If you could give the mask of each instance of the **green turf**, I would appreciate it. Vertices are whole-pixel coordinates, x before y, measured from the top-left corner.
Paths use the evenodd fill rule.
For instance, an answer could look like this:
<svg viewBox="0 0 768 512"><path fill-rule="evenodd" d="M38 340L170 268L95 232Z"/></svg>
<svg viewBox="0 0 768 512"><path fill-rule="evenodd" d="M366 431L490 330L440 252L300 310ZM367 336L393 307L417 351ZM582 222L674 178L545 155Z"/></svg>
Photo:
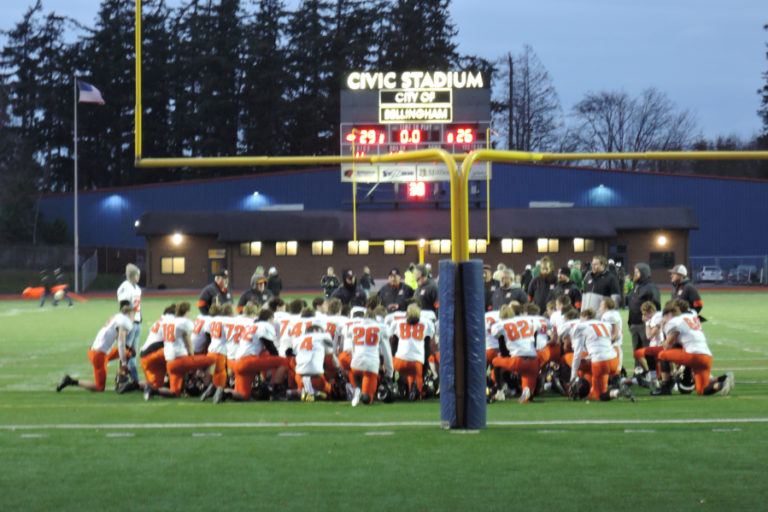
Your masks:
<svg viewBox="0 0 768 512"><path fill-rule="evenodd" d="M57 394L53 389L64 373L93 378L86 354L93 337L115 307L115 300L95 300L69 308L38 308L36 302L0 301L0 510L218 510L508 510L512 509L593 510L758 510L765 506L768 490L763 471L768 447L768 349L764 342L763 306L768 293L704 293L707 335L714 353L714 372L735 371L737 387L729 398L674 395L653 399L641 388L638 402L575 403L550 394L525 407L511 401L488 406L488 428L477 433L455 433L439 429L439 402L380 404L352 409L347 403L258 402L215 406L192 399L143 401L138 393L119 396L112 391L100 394L69 388ZM145 333L148 325L174 297L144 299ZM115 373L111 362L108 379Z"/></svg>

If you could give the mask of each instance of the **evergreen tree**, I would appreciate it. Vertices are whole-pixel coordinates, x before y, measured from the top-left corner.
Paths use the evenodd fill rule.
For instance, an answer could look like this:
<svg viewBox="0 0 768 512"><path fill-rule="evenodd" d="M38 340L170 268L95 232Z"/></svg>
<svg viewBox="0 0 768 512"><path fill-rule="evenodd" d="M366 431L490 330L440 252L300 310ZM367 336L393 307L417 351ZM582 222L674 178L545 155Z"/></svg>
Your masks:
<svg viewBox="0 0 768 512"><path fill-rule="evenodd" d="M454 41L457 31L451 22L449 12L450 0L394 0L385 11L383 25L380 31L378 68L397 71L418 70L445 70L454 67L458 60L457 45Z"/></svg>
<svg viewBox="0 0 768 512"><path fill-rule="evenodd" d="M302 2L298 10L291 14L287 32L288 38L287 84L286 92L291 108L287 118L288 144L288 152L295 155L331 154L338 151L331 147L334 139L331 125L328 121L329 109L329 92L327 85L330 74L329 63L330 58L329 51L330 46L329 27L330 17L329 4L316 0L307 0Z"/></svg>
<svg viewBox="0 0 768 512"><path fill-rule="evenodd" d="M173 97L174 109L171 117L177 136L175 144L182 154L189 156L229 156L237 154L238 140L237 125L239 109L238 94L240 55L242 28L239 16L239 0L193 0L182 12L178 25L178 38L175 50L177 64L175 68L176 77ZM216 170L214 174L224 174L227 170Z"/></svg>
<svg viewBox="0 0 768 512"><path fill-rule="evenodd" d="M327 111L327 121L331 136L329 153L338 153L340 146L339 133L340 99L341 91L345 77L350 71L370 68L375 61L380 19L378 13L383 10L383 2L376 0L336 0L329 23L329 34L330 48L326 86L328 96Z"/></svg>
<svg viewBox="0 0 768 512"><path fill-rule="evenodd" d="M241 146L244 153L251 155L280 155L285 153L288 135L285 124L289 106L284 95L286 80L285 68L287 57L281 42L285 29L285 10L283 0L259 0L258 10L252 17L252 21L244 25L244 38L242 66L242 108L240 112L240 126L243 138Z"/></svg>

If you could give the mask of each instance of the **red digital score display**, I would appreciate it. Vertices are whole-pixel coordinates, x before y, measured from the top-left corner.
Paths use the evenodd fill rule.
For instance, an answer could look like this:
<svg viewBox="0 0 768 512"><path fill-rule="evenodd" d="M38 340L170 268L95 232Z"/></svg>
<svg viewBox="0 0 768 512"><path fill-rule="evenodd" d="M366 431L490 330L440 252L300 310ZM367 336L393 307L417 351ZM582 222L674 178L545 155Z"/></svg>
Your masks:
<svg viewBox="0 0 768 512"><path fill-rule="evenodd" d="M426 186L425 182L421 181L416 181L414 182L408 182L407 197L415 199L424 198L426 194Z"/></svg>
<svg viewBox="0 0 768 512"><path fill-rule="evenodd" d="M372 145L384 145L387 141L385 132L371 128L371 129L354 130L346 135L345 139L349 142L353 142L361 146Z"/></svg>
<svg viewBox="0 0 768 512"><path fill-rule="evenodd" d="M476 139L475 134L475 130L472 128L456 128L446 132L445 135L445 144L472 144Z"/></svg>
<svg viewBox="0 0 768 512"><path fill-rule="evenodd" d="M405 127L398 127L388 128L381 126L374 127L356 128L344 134L344 141L357 145L362 151L366 147L383 146L387 145L416 146L427 143L432 144L439 142L442 135L442 144L455 146L460 145L470 145L478 142L477 135L475 127L450 125L443 130L425 130L421 128Z"/></svg>

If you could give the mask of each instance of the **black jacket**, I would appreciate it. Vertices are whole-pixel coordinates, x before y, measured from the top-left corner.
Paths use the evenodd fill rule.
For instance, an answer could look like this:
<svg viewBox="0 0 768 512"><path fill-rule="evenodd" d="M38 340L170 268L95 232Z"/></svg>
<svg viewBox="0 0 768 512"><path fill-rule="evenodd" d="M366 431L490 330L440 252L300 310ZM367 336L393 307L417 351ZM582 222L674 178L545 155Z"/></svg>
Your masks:
<svg viewBox="0 0 768 512"><path fill-rule="evenodd" d="M378 296L381 298L382 304L387 310L389 312L396 310L406 311L406 302L414 295L414 290L403 282L401 282L399 286L395 288L387 284L381 287L378 292Z"/></svg>
<svg viewBox="0 0 768 512"><path fill-rule="evenodd" d="M366 300L366 294L360 285L355 281L353 285L349 286L346 282L337 288L333 292L330 296L332 298L336 298L340 299L343 305L361 306L365 306Z"/></svg>
<svg viewBox="0 0 768 512"><path fill-rule="evenodd" d="M699 314L703 307L703 302L699 293L692 283L687 279L685 279L673 286L672 298L679 298L688 302L691 307Z"/></svg>
<svg viewBox="0 0 768 512"><path fill-rule="evenodd" d="M198 307L201 314L207 315L209 307L214 303L221 305L233 302L231 293L228 289L223 290L214 282L207 285L202 291L198 301Z"/></svg>
<svg viewBox="0 0 768 512"><path fill-rule="evenodd" d="M569 281L564 283L558 283L554 290L553 294L555 299L562 295L565 295L569 297L573 306L577 309L581 308L582 293L578 286L573 281Z"/></svg>
<svg viewBox="0 0 768 512"><path fill-rule="evenodd" d="M492 298L492 304L493 310L499 310L501 306L510 302L515 301L519 302L520 304L524 304L528 302L528 297L525 291L521 288L517 287L503 288L500 285L495 291Z"/></svg>
<svg viewBox="0 0 768 512"><path fill-rule="evenodd" d="M531 301L539 306L541 314L545 312L547 302L556 298L554 291L557 284L555 275L550 273L546 276L540 274L530 282L527 291L529 297Z"/></svg>
<svg viewBox="0 0 768 512"><path fill-rule="evenodd" d="M584 282L584 293L582 299L582 310L590 308L597 312L601 301L612 296L620 296L620 287L616 275L606 270L599 274L588 273L585 277Z"/></svg>
<svg viewBox="0 0 768 512"><path fill-rule="evenodd" d="M282 288L282 280L279 274L271 274L268 278L267 284L266 285L266 289L270 291L272 295L276 297L280 295Z"/></svg>
<svg viewBox="0 0 768 512"><path fill-rule="evenodd" d="M645 264L639 264L635 266L640 272L641 276L639 280L635 282L634 286L627 296L628 312L628 325L643 324L641 308L643 303L648 301L653 302L657 309L661 310L660 297L660 293L656 284L651 281L650 276L650 267Z"/></svg>
<svg viewBox="0 0 768 512"><path fill-rule="evenodd" d="M437 313L439 304L438 293L438 288L433 279L429 278L421 285L420 285L416 291L416 296L421 300L421 309L425 310L429 310Z"/></svg>

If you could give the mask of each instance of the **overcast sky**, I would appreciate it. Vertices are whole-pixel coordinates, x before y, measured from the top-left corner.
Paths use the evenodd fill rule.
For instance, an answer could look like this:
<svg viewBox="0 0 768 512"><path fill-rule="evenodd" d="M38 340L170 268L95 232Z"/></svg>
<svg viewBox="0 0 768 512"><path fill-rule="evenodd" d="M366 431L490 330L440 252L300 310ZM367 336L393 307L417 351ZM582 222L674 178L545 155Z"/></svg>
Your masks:
<svg viewBox="0 0 768 512"><path fill-rule="evenodd" d="M678 107L694 113L704 136L735 135L747 140L761 131L761 122L756 112L761 103L757 90L766 82L761 73L768 71L766 52L768 32L762 28L768 21L768 2L762 0L452 0L452 19L459 31L460 53L478 55L493 60L509 52L520 53L524 44L530 44L551 75L566 112L588 92L623 90L634 96L647 87L654 87L667 94ZM43 9L75 18L82 23L92 26L100 0L43 0ZM0 0L0 29L8 30L18 21L34 0ZM299 0L287 0L287 6L295 6Z"/></svg>

